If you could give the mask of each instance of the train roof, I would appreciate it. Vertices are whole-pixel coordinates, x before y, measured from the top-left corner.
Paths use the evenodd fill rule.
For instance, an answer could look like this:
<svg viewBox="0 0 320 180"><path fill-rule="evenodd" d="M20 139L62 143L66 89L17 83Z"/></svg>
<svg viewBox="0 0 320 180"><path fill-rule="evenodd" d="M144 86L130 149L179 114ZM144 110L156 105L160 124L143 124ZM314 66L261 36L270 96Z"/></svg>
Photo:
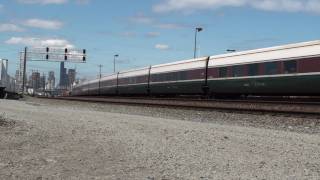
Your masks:
<svg viewBox="0 0 320 180"><path fill-rule="evenodd" d="M232 65L248 63L262 62L266 61L285 60L310 57L315 57L320 56L320 40L315 41L305 42L285 45L266 48L237 52L225 54L220 55L210 56L210 61L209 66L219 66Z"/></svg>

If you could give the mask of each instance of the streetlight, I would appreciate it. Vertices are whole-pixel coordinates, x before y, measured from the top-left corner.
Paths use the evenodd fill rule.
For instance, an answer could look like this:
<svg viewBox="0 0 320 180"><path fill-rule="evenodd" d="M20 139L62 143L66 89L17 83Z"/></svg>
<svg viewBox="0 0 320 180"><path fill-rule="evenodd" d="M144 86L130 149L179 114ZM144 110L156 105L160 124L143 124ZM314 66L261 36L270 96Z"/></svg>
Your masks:
<svg viewBox="0 0 320 180"><path fill-rule="evenodd" d="M120 57L119 56L117 53L115 56L114 54L114 74L116 71L115 63L116 61L116 57Z"/></svg>
<svg viewBox="0 0 320 180"><path fill-rule="evenodd" d="M232 49L228 49L225 51L232 53L232 52L236 52L236 50Z"/></svg>
<svg viewBox="0 0 320 180"><path fill-rule="evenodd" d="M196 58L197 44L197 33L202 31L204 29L200 27L197 27L195 30L195 40L194 53L194 58Z"/></svg>

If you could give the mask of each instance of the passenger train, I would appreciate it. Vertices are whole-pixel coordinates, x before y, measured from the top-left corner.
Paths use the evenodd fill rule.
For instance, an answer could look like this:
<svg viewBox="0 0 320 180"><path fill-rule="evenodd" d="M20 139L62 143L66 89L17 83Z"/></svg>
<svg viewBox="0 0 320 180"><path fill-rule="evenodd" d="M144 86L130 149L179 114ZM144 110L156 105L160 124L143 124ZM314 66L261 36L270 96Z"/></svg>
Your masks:
<svg viewBox="0 0 320 180"><path fill-rule="evenodd" d="M152 95L156 96L161 95L206 95L218 97L223 97L228 96L232 97L245 95L300 96L315 96L320 95L320 40L316 41L306 42L240 52L229 53L221 55L211 56L159 65L151 66L139 69L124 71L97 79L85 82L74 87L71 93L72 96L122 95Z"/></svg>

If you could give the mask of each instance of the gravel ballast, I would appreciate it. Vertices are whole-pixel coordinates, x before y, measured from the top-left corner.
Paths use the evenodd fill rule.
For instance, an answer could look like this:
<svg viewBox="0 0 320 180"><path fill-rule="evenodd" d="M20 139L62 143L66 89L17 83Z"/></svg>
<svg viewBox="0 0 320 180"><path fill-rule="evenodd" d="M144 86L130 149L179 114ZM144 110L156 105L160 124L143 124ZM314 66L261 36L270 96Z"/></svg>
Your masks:
<svg viewBox="0 0 320 180"><path fill-rule="evenodd" d="M16 101L0 100L0 111L2 126L0 124L0 179L148 179L320 179L320 161L319 120L315 118L291 117L273 115L243 114L226 112L206 111L118 105L109 105L94 103L69 102L40 99L28 99L24 101Z"/></svg>

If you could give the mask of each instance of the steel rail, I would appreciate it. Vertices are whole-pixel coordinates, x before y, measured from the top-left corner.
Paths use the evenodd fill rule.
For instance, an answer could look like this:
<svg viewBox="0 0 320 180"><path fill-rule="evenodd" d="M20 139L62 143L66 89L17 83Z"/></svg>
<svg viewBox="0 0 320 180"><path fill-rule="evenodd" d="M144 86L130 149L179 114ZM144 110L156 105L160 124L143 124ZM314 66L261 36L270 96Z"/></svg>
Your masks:
<svg viewBox="0 0 320 180"><path fill-rule="evenodd" d="M164 98L141 98L109 97L97 97L99 96L92 97L87 96L83 97L62 97L48 98L51 99L61 100L78 101L88 102L111 103L123 104L142 105L163 106L193 108L210 109L235 110L233 111L250 111L265 112L276 113L297 114L301 114L320 115L320 102L302 102L280 101L267 101L259 100L261 101L253 100L255 101L245 100L206 100L194 99Z"/></svg>

